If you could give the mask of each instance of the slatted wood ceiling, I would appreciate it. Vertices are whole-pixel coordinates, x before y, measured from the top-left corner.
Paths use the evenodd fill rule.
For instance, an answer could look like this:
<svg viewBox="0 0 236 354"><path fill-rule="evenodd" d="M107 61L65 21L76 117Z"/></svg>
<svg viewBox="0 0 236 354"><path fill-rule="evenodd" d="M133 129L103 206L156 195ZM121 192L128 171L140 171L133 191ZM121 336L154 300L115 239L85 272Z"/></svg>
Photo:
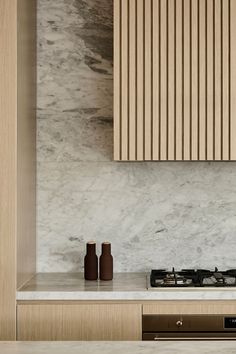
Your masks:
<svg viewBox="0 0 236 354"><path fill-rule="evenodd" d="M123 161L148 160L236 160L236 0L114 0L114 159Z"/></svg>

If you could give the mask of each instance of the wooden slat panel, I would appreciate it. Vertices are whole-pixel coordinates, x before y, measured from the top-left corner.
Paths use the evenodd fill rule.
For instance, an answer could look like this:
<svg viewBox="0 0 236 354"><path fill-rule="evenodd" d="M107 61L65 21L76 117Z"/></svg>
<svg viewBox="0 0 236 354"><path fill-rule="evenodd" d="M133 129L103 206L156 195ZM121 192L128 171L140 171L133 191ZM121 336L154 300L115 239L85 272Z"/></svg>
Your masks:
<svg viewBox="0 0 236 354"><path fill-rule="evenodd" d="M230 22L230 59L229 63L230 77L230 109L229 113L230 125L230 160L236 160L236 45L235 41L236 35L236 18L235 20L236 12L236 0L227 0L229 3L229 14L228 18Z"/></svg>
<svg viewBox="0 0 236 354"><path fill-rule="evenodd" d="M128 160L228 160L233 158L236 143L234 137L235 122L234 115L235 66L234 29L234 14L229 11L229 6L235 6L234 0L121 0L121 12L118 0L115 4L115 13L121 18L119 23L115 14L115 43L120 44L121 56L121 68L119 60L119 49L115 59L115 93L120 92L120 97L115 99L115 159Z"/></svg>
<svg viewBox="0 0 236 354"><path fill-rule="evenodd" d="M183 160L190 160L190 118L191 120L190 113L191 115L190 108L190 0L183 0L184 11L183 14L184 30L183 34L184 50L184 73L183 71L184 79L183 77L184 83L184 123L183 127L184 133L184 153Z"/></svg>
<svg viewBox="0 0 236 354"><path fill-rule="evenodd" d="M175 15L175 0L168 0L168 59L168 104L167 102L168 108L168 160L175 160Z"/></svg>
<svg viewBox="0 0 236 354"><path fill-rule="evenodd" d="M144 125L145 147L144 145L145 153L145 160L151 160L152 156L151 146L152 146L152 115L152 74L152 49L151 51L152 43L152 20L151 22L152 17L151 12L152 12L152 8L151 4L152 0L145 0L145 9L144 13L145 31L144 47L145 59L145 74L144 78L145 86L145 114Z"/></svg>
<svg viewBox="0 0 236 354"><path fill-rule="evenodd" d="M136 0L129 0L129 160L136 160L136 113L137 115L136 108Z"/></svg>
<svg viewBox="0 0 236 354"><path fill-rule="evenodd" d="M198 67L198 0L192 0L191 5L191 28L192 26L191 33L191 120L192 118L191 125L191 157L190 155L191 160L198 160L198 119L199 115L198 108Z"/></svg>
<svg viewBox="0 0 236 354"><path fill-rule="evenodd" d="M153 21L153 48L152 53L153 51L153 96L152 100L153 108L153 127L152 136L153 148L152 146L153 152L153 160L159 160L159 155L160 151L159 146L159 134L160 114L159 110L160 106L159 98L160 92L159 88L160 80L159 82L160 59L159 41L160 29L160 17L159 19L160 1L158 0L153 0L153 17L152 15Z"/></svg>
<svg viewBox="0 0 236 354"><path fill-rule="evenodd" d="M206 160L206 0L199 0L199 160Z"/></svg>
<svg viewBox="0 0 236 354"><path fill-rule="evenodd" d="M221 0L214 0L215 2L214 16L215 44L214 42L215 47L214 60L215 60L214 75L215 75L214 82L214 98L215 114L214 121L215 119L214 144L214 160L221 160L222 156L221 155L222 149L221 142L222 144L221 135L221 120L222 116L221 103L222 102L221 95L221 77L222 79L221 72L221 50L222 52L221 43Z"/></svg>
<svg viewBox="0 0 236 354"><path fill-rule="evenodd" d="M213 55L213 0L206 0L207 8L207 52L206 50L207 58L207 160L213 160L213 131L214 133L213 116L214 112L213 107L213 94L214 90L213 83L214 80L213 75L214 66Z"/></svg>
<svg viewBox="0 0 236 354"><path fill-rule="evenodd" d="M121 142L120 135L120 122L121 114L120 110L121 104L121 91L120 84L121 80L120 79L121 70L120 53L121 55L120 46L121 42L120 41L121 27L120 29L121 16L120 12L121 0L114 0L114 160L120 160L121 158L120 152L121 146L120 147Z"/></svg>
<svg viewBox="0 0 236 354"><path fill-rule="evenodd" d="M229 82L230 84L229 77L230 73L229 72L229 54L230 56L229 49L229 0L224 1L222 0L221 7L222 8L221 12L222 18L221 17L222 24L221 22L222 30L222 51L221 55L222 67L222 122L222 159L227 161L230 157L230 134L229 130L230 124L229 108L230 104L230 93Z"/></svg>
<svg viewBox="0 0 236 354"><path fill-rule="evenodd" d="M167 54L167 0L160 0L161 5L160 8L161 13L160 16L160 32L161 30L160 37L160 58L161 62L160 81L160 91L161 89L160 96L161 105L160 114L160 160L167 160L168 156L167 155L167 104L168 106L167 97L167 62L166 58Z"/></svg>
<svg viewBox="0 0 236 354"><path fill-rule="evenodd" d="M121 0L121 29L122 27L121 36L121 85L122 95L121 118L121 156L123 161L128 160L128 138L129 116L129 108L128 104L129 98L129 92L128 87L129 89L129 63L128 52L129 54L128 41L128 10L129 12L128 6L129 2L126 0Z"/></svg>
<svg viewBox="0 0 236 354"><path fill-rule="evenodd" d="M143 18L144 10L144 0L137 0L137 44L138 42L137 49L137 160L144 160L144 141L143 137L144 129L144 90L143 86L144 78L144 45L143 47L144 41L144 16Z"/></svg>
<svg viewBox="0 0 236 354"><path fill-rule="evenodd" d="M182 19L183 11L183 0L176 0L176 160L182 160L183 156L183 72L184 68L183 67L183 17Z"/></svg>

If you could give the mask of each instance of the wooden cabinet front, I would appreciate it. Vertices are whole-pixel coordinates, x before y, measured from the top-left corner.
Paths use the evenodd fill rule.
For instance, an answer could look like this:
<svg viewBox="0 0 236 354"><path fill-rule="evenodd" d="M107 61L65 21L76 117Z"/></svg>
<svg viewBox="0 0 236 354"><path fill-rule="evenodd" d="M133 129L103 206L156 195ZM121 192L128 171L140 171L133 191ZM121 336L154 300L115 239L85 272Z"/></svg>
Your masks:
<svg viewBox="0 0 236 354"><path fill-rule="evenodd" d="M155 315L157 314L162 315L168 314L167 315L173 314L178 315L187 315L191 314L200 315L208 315L206 314L213 315L236 315L236 302L233 300L222 301L218 300L197 300L199 301L193 300L179 300L175 301L158 301L151 303L146 302L143 306L143 315Z"/></svg>
<svg viewBox="0 0 236 354"><path fill-rule="evenodd" d="M236 0L114 0L114 159L123 161L142 160L236 160L236 44L235 40L236 30Z"/></svg>
<svg viewBox="0 0 236 354"><path fill-rule="evenodd" d="M17 305L17 340L22 341L65 341L69 340L73 341L82 340L86 341L115 340L120 341L124 340L128 341L137 340L141 340L141 324L142 310L141 305L137 304L31 304L21 305Z"/></svg>

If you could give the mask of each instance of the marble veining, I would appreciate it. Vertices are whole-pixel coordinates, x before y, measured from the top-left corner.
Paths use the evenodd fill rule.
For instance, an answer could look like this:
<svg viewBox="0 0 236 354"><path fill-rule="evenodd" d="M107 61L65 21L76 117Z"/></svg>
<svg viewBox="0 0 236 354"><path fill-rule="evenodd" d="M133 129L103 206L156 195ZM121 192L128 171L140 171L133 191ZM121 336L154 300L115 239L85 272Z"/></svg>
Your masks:
<svg viewBox="0 0 236 354"><path fill-rule="evenodd" d="M117 163L112 161L113 139L112 104L113 98L112 27L113 21L112 12L113 0L38 0L38 117L37 121L38 133L37 149L38 155L38 180L37 185L38 201L37 234L38 272L79 272L83 270L83 260L86 242L92 239L97 241L100 254L100 243L107 240L112 242L115 272L145 272L158 267L203 267L236 268L236 162L215 162Z"/></svg>
<svg viewBox="0 0 236 354"><path fill-rule="evenodd" d="M170 289L156 288L153 290L147 290L147 273L115 273L113 281L85 281L82 273L44 273L38 274L22 287L17 293L17 300L28 300L32 301L45 300L108 300L137 300L141 301L150 300L236 300L236 290L228 288L186 288L178 289L174 288Z"/></svg>
<svg viewBox="0 0 236 354"><path fill-rule="evenodd" d="M0 352L3 354L61 354L119 354L127 353L132 354L152 354L155 352L163 354L171 354L175 353L188 354L226 354L236 354L236 341L184 341L150 342L112 342L2 342L0 345Z"/></svg>

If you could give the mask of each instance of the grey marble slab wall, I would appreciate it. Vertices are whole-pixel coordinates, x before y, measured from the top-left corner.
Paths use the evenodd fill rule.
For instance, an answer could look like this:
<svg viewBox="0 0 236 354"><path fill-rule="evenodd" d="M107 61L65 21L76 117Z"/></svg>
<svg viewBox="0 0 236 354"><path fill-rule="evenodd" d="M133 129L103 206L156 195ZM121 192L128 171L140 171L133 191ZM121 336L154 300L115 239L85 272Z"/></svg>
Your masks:
<svg viewBox="0 0 236 354"><path fill-rule="evenodd" d="M112 161L113 126L112 121L112 71L112 0L38 0L38 194L38 239L37 243L38 261L38 272L73 272L82 270L85 241L95 240L99 243L105 240L112 241L115 271L145 271L155 267L171 266L182 267L236 267L236 163L176 163L118 163Z"/></svg>

